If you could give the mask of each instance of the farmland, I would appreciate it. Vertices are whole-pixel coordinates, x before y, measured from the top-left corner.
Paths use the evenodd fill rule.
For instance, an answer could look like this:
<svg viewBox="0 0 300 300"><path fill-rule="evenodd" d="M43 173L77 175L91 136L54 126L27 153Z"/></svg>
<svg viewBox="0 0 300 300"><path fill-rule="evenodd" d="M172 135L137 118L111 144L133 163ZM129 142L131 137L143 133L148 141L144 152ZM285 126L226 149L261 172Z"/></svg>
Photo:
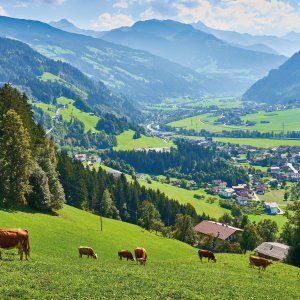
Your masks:
<svg viewBox="0 0 300 300"><path fill-rule="evenodd" d="M131 150L137 148L159 147L171 147L175 145L173 143L166 140L161 139L157 137L151 137L143 135L138 139L133 139L134 131L130 130L128 130L117 136L117 142L118 146L113 149L116 150Z"/></svg>
<svg viewBox="0 0 300 300"><path fill-rule="evenodd" d="M299 269L276 262L264 272L259 272L248 267L248 255L224 254L217 254L217 263L199 262L196 249L175 240L160 237L146 231L137 226L109 219L103 219L103 232L99 228L99 217L70 207L66 206L56 216L29 211L25 212L18 212L0 211L1 227L25 227L30 231L31 256L29 261L18 262L15 250L10 250L10 255L4 252L0 270L1 282L0 289L1 299L145 299L280 299L296 299L300 297L299 280ZM146 267L138 266L134 262L119 261L117 257L117 251L122 248L134 249L137 245L146 247L149 257ZM79 259L77 249L79 245L91 245L98 254L98 260ZM203 277L208 284L204 285ZM264 288L272 285L271 289Z"/></svg>
<svg viewBox="0 0 300 300"><path fill-rule="evenodd" d="M204 114L191 117L169 123L170 126L177 128L191 129L198 130L204 129L211 132L220 132L223 130L245 130L265 132L272 132L278 133L282 131L291 131L300 130L300 117L299 119L300 109L299 108L295 109L291 109L266 113L268 112L261 111L255 114L249 114L241 117L241 120L245 121L256 122L256 124L252 126L232 126L219 124L214 126L214 122L219 118L219 116L215 116L211 113Z"/></svg>
<svg viewBox="0 0 300 300"><path fill-rule="evenodd" d="M276 147L284 145L289 146L300 146L300 140L292 139L274 139L244 138L227 138L219 137L217 138L213 138L214 141L237 144L242 145L250 145L255 147L262 148Z"/></svg>

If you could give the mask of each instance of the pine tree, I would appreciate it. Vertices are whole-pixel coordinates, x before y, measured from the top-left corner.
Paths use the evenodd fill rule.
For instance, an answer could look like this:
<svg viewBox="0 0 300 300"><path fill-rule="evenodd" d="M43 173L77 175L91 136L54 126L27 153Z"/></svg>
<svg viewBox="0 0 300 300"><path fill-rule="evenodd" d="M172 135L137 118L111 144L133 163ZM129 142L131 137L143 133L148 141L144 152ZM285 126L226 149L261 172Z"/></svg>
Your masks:
<svg viewBox="0 0 300 300"><path fill-rule="evenodd" d="M0 198L0 203L5 206L21 205L25 205L27 201L25 197L30 191L29 177L30 177L32 170L31 152L30 143L30 137L27 129L23 125L22 119L14 110L10 109L4 115L0 123L0 133L1 131L0 142L0 189L1 193Z"/></svg>
<svg viewBox="0 0 300 300"><path fill-rule="evenodd" d="M189 244L193 244L195 242L196 236L196 235L193 224L193 220L189 215L185 215L179 214L176 219L175 229L174 236L175 238L181 241Z"/></svg>

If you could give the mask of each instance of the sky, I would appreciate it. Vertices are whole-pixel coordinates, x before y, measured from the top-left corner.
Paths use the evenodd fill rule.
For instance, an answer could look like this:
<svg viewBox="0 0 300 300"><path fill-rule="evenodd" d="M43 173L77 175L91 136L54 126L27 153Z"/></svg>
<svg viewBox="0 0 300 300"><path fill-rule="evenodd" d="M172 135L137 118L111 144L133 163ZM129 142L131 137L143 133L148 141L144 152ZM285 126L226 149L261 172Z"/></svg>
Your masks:
<svg viewBox="0 0 300 300"><path fill-rule="evenodd" d="M131 26L137 21L151 19L171 19L186 23L192 23L200 21L213 28L256 34L283 35L290 31L295 31L300 32L300 1L296 0L0 0L0 15L12 17L39 20L44 22L57 21L63 18L67 19L80 28L102 31L124 26Z"/></svg>

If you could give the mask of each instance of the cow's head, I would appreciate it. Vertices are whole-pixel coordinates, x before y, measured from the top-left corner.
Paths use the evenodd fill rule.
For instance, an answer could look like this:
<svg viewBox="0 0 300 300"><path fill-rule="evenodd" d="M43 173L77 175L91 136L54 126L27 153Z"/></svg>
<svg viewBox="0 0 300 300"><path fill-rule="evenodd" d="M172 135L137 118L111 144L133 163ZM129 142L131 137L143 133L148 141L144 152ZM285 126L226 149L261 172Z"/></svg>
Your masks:
<svg viewBox="0 0 300 300"><path fill-rule="evenodd" d="M268 260L268 265L271 265L273 263L272 260Z"/></svg>
<svg viewBox="0 0 300 300"><path fill-rule="evenodd" d="M97 254L95 253L93 253L92 257L95 259L97 259Z"/></svg>
<svg viewBox="0 0 300 300"><path fill-rule="evenodd" d="M216 258L215 258L212 259L216 264L217 260Z"/></svg>

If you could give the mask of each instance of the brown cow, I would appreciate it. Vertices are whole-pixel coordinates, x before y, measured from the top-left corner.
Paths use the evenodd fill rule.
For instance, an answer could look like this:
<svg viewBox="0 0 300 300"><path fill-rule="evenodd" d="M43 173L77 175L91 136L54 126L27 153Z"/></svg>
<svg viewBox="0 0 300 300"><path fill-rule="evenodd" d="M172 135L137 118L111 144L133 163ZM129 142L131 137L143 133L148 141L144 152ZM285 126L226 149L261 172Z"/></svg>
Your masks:
<svg viewBox="0 0 300 300"><path fill-rule="evenodd" d="M201 248L198 252L199 257L202 263L202 258L205 257L209 258L208 259L208 263L211 260L215 262L216 262L216 259L214 253L210 251L206 250L201 250Z"/></svg>
<svg viewBox="0 0 300 300"><path fill-rule="evenodd" d="M134 250L135 254L135 258L137 262L138 265L139 261L141 264L141 258L143 261L144 266L147 260L147 252L144 248L138 247Z"/></svg>
<svg viewBox="0 0 300 300"><path fill-rule="evenodd" d="M26 229L14 228L3 228L1 229L0 230L0 248L5 249L10 249L17 248L20 256L20 260L23 260L23 251L25 254L26 259L27 261L30 254L29 235L27 230ZM0 253L0 260L1 258L1 251Z"/></svg>
<svg viewBox="0 0 300 300"><path fill-rule="evenodd" d="M119 252L118 250L118 255L120 260L122 260L122 258L126 258L128 262L129 258L131 261L135 261L134 260L133 254L129 251L127 250L120 250Z"/></svg>
<svg viewBox="0 0 300 300"><path fill-rule="evenodd" d="M266 268L266 267L272 264L272 261L267 259L255 256L250 256L249 259L249 267L254 268L255 266L259 267L259 271L262 268L264 271Z"/></svg>
<svg viewBox="0 0 300 300"><path fill-rule="evenodd" d="M84 246L80 246L78 249L79 251L79 256L81 259L83 255L87 255L87 258L91 257L92 258L97 259L97 255L91 247Z"/></svg>

